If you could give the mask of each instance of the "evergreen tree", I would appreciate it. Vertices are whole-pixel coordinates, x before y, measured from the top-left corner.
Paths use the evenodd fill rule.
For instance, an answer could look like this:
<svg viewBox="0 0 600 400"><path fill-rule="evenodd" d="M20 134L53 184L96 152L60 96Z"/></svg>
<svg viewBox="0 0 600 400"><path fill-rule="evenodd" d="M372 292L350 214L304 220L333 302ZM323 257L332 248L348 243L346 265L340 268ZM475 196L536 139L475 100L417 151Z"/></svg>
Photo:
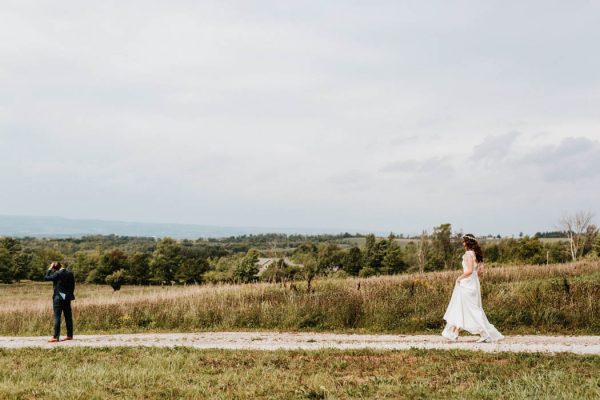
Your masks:
<svg viewBox="0 0 600 400"><path fill-rule="evenodd" d="M357 276L362 267L362 255L361 250L356 246L352 246L348 251L342 258L341 262L343 270L349 274L353 276Z"/></svg>
<svg viewBox="0 0 600 400"><path fill-rule="evenodd" d="M374 234L368 234L365 238L365 244L363 254L363 267L367 266L371 266L375 254L376 248L376 238Z"/></svg>
<svg viewBox="0 0 600 400"><path fill-rule="evenodd" d="M401 248L395 241L395 237L392 233L388 238L388 243L386 253L382 261L381 273L386 274L395 274L404 271L406 268L406 264L403 258L403 253Z"/></svg>
<svg viewBox="0 0 600 400"><path fill-rule="evenodd" d="M381 269L383 260L387 252L388 244L388 240L383 240L377 241L373 234L368 234L366 240L365 249L363 253L363 268L367 267L371 268L379 273Z"/></svg>
<svg viewBox="0 0 600 400"><path fill-rule="evenodd" d="M454 261L454 246L452 245L451 234L452 233L451 224L442 224L434 228L431 238L432 242L432 253L430 259L432 269L448 269L453 267Z"/></svg>

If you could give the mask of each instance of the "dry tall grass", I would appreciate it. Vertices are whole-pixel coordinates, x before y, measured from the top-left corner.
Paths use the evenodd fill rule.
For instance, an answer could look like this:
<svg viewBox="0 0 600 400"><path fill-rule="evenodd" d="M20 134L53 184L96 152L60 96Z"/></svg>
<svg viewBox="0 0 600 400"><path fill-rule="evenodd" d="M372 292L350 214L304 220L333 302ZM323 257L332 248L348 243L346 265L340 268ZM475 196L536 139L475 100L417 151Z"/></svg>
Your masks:
<svg viewBox="0 0 600 400"><path fill-rule="evenodd" d="M295 283L292 287L266 283L243 285L148 287L125 286L119 293L105 286L83 285L78 287L74 310L76 333L113 332L227 330L317 330L408 333L438 332L444 324L442 319L458 270L423 274L412 274L362 279L325 279L314 282L314 293L307 293L305 284ZM489 269L482 281L484 306L490 320L504 333L549 333L600 334L600 261L560 265L508 267ZM0 286L0 335L20 335L49 334L51 326L51 288L49 284L26 283L12 286Z"/></svg>

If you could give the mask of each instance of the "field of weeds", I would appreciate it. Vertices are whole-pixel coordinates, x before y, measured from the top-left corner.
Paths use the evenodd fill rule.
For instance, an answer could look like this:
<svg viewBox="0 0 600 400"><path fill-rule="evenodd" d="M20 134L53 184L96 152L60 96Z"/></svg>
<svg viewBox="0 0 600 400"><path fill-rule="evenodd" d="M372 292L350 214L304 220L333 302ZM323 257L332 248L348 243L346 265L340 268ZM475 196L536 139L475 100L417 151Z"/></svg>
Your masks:
<svg viewBox="0 0 600 400"><path fill-rule="evenodd" d="M439 332L443 325L442 319L458 270L432 273L360 278L316 280L312 293L307 292L305 284L301 282L286 285L261 283L241 285L141 286L127 286L116 292L104 285L78 285L76 292L77 299L73 304L76 333L140 332L246 330L319 331L410 334ZM600 334L600 261L542 266L519 266L488 269L482 281L484 307L490 321L506 334ZM51 330L51 283L26 283L0 286L0 335L47 335Z"/></svg>

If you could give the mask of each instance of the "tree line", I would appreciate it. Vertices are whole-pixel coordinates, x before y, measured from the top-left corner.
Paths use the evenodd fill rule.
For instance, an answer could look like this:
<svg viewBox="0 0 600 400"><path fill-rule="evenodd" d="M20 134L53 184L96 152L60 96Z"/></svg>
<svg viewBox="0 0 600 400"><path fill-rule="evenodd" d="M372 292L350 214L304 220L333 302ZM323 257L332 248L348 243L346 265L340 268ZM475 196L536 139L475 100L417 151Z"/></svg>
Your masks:
<svg viewBox="0 0 600 400"><path fill-rule="evenodd" d="M451 224L443 224L412 238L400 238L393 234L385 238L377 238L373 233L365 236L348 234L307 236L274 234L264 235L251 235L219 239L180 240L113 236L92 236L75 239L0 238L0 282L9 283L24 280L41 280L50 262L61 261L71 269L79 282L108 284L117 289L124 284L152 285L163 284L240 283L260 280L276 282L304 279L310 284L317 275L333 277L387 275L418 271L423 272L459 268L462 250L461 232L453 232ZM600 236L596 227L589 223L581 233L570 232L563 238L544 239L538 236L499 239L492 236L481 240L487 264L530 264L563 263L583 257L600 257ZM271 258L269 265L261 269L259 258Z"/></svg>

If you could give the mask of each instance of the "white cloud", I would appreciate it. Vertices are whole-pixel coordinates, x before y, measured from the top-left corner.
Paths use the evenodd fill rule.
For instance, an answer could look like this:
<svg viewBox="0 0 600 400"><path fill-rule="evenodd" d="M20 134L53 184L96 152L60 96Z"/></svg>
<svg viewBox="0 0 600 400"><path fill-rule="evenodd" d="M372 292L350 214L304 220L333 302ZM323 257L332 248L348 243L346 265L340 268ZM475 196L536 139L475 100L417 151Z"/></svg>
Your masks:
<svg viewBox="0 0 600 400"><path fill-rule="evenodd" d="M514 131L501 135L487 137L479 144L475 147L472 156L472 160L488 160L494 162L504 158L510 154L511 146L520 134L519 132Z"/></svg>
<svg viewBox="0 0 600 400"><path fill-rule="evenodd" d="M420 179L424 175L429 176L436 180L453 173L454 169L451 162L451 158L449 157L437 157L421 160L411 159L397 161L387 164L380 170L385 173L394 173L414 176Z"/></svg>
<svg viewBox="0 0 600 400"><path fill-rule="evenodd" d="M600 180L600 142L581 137L569 137L562 140L559 144L552 146L545 146L537 150L522 159L522 163L526 165L533 165L539 168L545 180L552 183L559 181L566 181L570 182L581 181L593 183L595 179Z"/></svg>

